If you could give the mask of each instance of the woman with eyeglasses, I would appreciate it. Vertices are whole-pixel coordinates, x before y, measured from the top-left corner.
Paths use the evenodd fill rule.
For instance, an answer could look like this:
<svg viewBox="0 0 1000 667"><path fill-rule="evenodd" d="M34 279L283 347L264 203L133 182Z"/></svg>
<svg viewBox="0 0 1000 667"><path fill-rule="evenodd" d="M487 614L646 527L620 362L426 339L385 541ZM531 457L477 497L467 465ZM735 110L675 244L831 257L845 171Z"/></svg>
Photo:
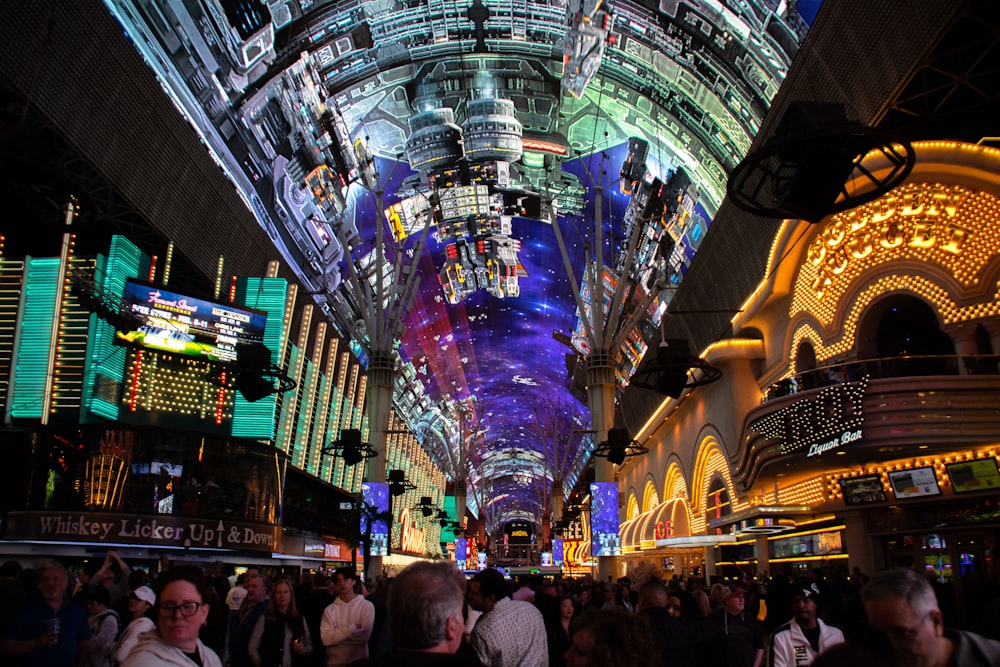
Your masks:
<svg viewBox="0 0 1000 667"><path fill-rule="evenodd" d="M132 619L121 635L113 650L113 654L117 664L123 663L137 643L141 634L155 629L155 623L150 617L150 611L156 603L155 593L147 586L139 586L128 597L128 609Z"/></svg>
<svg viewBox="0 0 1000 667"><path fill-rule="evenodd" d="M160 575L156 631L144 634L121 667L188 667L195 665L202 667L223 667L217 654L199 640L199 632L206 623L210 607L205 601L208 595L209 583L199 570L187 566L178 566Z"/></svg>
<svg viewBox="0 0 1000 667"><path fill-rule="evenodd" d="M304 619L297 609L291 584L288 580L279 580L274 584L265 614L259 618L250 638L248 649L248 656L254 667L291 667L305 664L306 656L312 652L312 645L309 631Z"/></svg>

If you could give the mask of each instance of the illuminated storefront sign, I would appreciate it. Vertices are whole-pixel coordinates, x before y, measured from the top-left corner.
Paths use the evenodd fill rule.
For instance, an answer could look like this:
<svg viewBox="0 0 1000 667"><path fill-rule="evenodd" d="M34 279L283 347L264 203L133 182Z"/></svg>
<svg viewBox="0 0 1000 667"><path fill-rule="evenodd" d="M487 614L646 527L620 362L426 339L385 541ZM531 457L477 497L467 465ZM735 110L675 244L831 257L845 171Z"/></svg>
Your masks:
<svg viewBox="0 0 1000 667"><path fill-rule="evenodd" d="M673 522L669 520L664 521L659 521L654 524L654 536L656 540L665 539L673 537Z"/></svg>
<svg viewBox="0 0 1000 667"><path fill-rule="evenodd" d="M839 436L824 442L818 443L813 443L809 448L806 455L807 457L818 456L830 450L838 449L845 444L862 439L863 432L860 428L854 431L846 431Z"/></svg>
<svg viewBox="0 0 1000 667"><path fill-rule="evenodd" d="M350 550L344 543L307 541L304 545L303 550L303 555L307 557L320 558L327 560L350 560Z"/></svg>
<svg viewBox="0 0 1000 667"><path fill-rule="evenodd" d="M806 449L806 457L817 456L850 443L858 443L863 437L863 424L862 403L869 378L865 377L860 380L829 386L809 397L801 399L751 422L746 432L750 435L779 442L782 455Z"/></svg>
<svg viewBox="0 0 1000 667"><path fill-rule="evenodd" d="M936 248L951 255L959 254L973 232L956 221L956 215L969 193L969 189L959 186L923 186L909 185L869 204L835 216L808 248L807 259L818 270L811 286L817 296L821 296L837 275L841 274L852 260L862 260L880 249L887 250L904 246L916 249Z"/></svg>
<svg viewBox="0 0 1000 667"><path fill-rule="evenodd" d="M408 508L403 508L400 514L401 532L401 551L406 553L422 555L425 551L425 531L416 527L411 520Z"/></svg>
<svg viewBox="0 0 1000 667"><path fill-rule="evenodd" d="M169 516L149 517L103 513L60 513L16 512L9 515L5 538L12 540L33 540L138 544L175 547L227 549L273 552L277 550L280 528L274 525Z"/></svg>

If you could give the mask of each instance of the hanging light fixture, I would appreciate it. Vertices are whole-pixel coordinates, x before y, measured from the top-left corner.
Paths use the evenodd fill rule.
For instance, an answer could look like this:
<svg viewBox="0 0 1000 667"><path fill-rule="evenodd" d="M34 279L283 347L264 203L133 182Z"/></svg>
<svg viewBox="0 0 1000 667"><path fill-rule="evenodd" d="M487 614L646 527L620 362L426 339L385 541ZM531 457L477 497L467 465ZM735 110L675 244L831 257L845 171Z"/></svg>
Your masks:
<svg viewBox="0 0 1000 667"><path fill-rule="evenodd" d="M627 458L648 453L648 448L633 440L626 429L618 428L613 428L608 430L608 440L598 444L592 452L593 456L604 458L614 465L622 465Z"/></svg>
<svg viewBox="0 0 1000 667"><path fill-rule="evenodd" d="M327 455L340 456L344 461L345 465L352 466L357 464L364 460L375 457L377 453L369 444L361 442L361 431L356 429L342 429L340 439L323 448L322 452Z"/></svg>

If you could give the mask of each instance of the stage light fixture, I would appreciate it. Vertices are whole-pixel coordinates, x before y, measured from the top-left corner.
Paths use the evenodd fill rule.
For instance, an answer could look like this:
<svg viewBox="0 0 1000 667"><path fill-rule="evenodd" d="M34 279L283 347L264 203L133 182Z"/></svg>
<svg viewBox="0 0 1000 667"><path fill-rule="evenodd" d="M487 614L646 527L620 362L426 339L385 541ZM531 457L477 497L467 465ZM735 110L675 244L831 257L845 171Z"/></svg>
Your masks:
<svg viewBox="0 0 1000 667"><path fill-rule="evenodd" d="M432 516L436 508L431 497L427 496L423 496L413 509L419 509L421 512L423 517L428 518Z"/></svg>
<svg viewBox="0 0 1000 667"><path fill-rule="evenodd" d="M337 456L343 459L346 466L353 466L366 459L375 457L378 453L367 443L361 442L361 431L357 429L342 429L340 439L323 448L323 454Z"/></svg>
<svg viewBox="0 0 1000 667"><path fill-rule="evenodd" d="M605 458L614 465L622 465L628 457L645 454L650 450L633 439L625 428L613 428L608 430L608 440L597 445L593 451L593 456Z"/></svg>
<svg viewBox="0 0 1000 667"><path fill-rule="evenodd" d="M296 382L279 367L271 363L271 350L262 343L239 343L236 348L237 358L233 364L218 364L206 375L206 379L212 384L219 387L236 390L249 402L255 402L273 394L288 391L296 386Z"/></svg>
<svg viewBox="0 0 1000 667"><path fill-rule="evenodd" d="M397 497L402 495L408 490L416 489L416 486L405 479L404 471L399 469L393 469L388 471L387 478L389 485L390 496Z"/></svg>
<svg viewBox="0 0 1000 667"><path fill-rule="evenodd" d="M816 223L832 214L854 208L878 198L903 182L915 164L915 153L910 143L886 132L847 119L844 105L836 103L792 102L788 106L774 135L759 148L750 152L733 170L727 182L727 198L743 211L769 218L794 218ZM881 154L885 168L870 170L862 164L866 156L876 152Z"/></svg>
<svg viewBox="0 0 1000 667"><path fill-rule="evenodd" d="M630 384L641 388L653 390L676 399L687 389L706 385L716 381L722 377L722 371L711 365L705 360L691 353L688 341L684 339L663 339L658 347L656 357L643 365L631 378ZM693 370L698 372L688 374Z"/></svg>

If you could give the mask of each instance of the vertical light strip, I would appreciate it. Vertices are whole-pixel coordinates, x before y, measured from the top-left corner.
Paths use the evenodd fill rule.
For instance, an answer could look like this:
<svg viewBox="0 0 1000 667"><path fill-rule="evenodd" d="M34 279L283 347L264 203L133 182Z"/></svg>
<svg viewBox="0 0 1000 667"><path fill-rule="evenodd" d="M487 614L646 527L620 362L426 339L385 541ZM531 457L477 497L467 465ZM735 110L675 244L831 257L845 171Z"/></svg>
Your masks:
<svg viewBox="0 0 1000 667"><path fill-rule="evenodd" d="M0 256L0 399L5 415L10 402L9 391L14 380L12 370L14 343L18 334L18 321L21 301L24 293L23 286L25 265L23 261L6 259Z"/></svg>
<svg viewBox="0 0 1000 667"><path fill-rule="evenodd" d="M91 320L84 384L84 395L81 421L88 422L94 418L118 420L128 357L125 348L114 344L115 330L111 325L95 316ZM127 279L145 274L146 255L136 246L123 236L113 236L107 258L99 256L96 263L94 283L105 293L120 299L123 295Z"/></svg>
<svg viewBox="0 0 1000 667"><path fill-rule="evenodd" d="M41 420L42 425L48 424L54 390L59 333L63 312L65 284L68 266L75 235L67 231L63 236L55 287L55 296L52 314L51 333L46 375ZM67 226L71 223L75 213L75 204L71 201L67 204L66 217Z"/></svg>
<svg viewBox="0 0 1000 667"><path fill-rule="evenodd" d="M174 245L173 241L168 242L166 256L164 264L162 285L166 287L169 283L170 274L174 249Z"/></svg>
<svg viewBox="0 0 1000 667"><path fill-rule="evenodd" d="M56 307L56 284L61 263L58 258L40 258L26 257L24 288L22 292L14 349L10 389L6 416L8 421L12 418L43 418L43 407L47 402L45 394L49 385L49 370L50 348L54 347L52 318Z"/></svg>
<svg viewBox="0 0 1000 667"><path fill-rule="evenodd" d="M287 280L280 278L242 278L237 283L236 300L244 305L267 313L263 343L272 352L271 361L279 366L283 366L285 355L284 342L287 338L285 310L288 290ZM274 442L277 436L276 432L278 407L283 403L283 395L272 395L252 403L247 401L236 391L233 400L233 417L231 429L232 436L266 440Z"/></svg>
<svg viewBox="0 0 1000 667"><path fill-rule="evenodd" d="M224 257L220 255L218 259L214 287L214 298L218 301L222 287L224 264Z"/></svg>

